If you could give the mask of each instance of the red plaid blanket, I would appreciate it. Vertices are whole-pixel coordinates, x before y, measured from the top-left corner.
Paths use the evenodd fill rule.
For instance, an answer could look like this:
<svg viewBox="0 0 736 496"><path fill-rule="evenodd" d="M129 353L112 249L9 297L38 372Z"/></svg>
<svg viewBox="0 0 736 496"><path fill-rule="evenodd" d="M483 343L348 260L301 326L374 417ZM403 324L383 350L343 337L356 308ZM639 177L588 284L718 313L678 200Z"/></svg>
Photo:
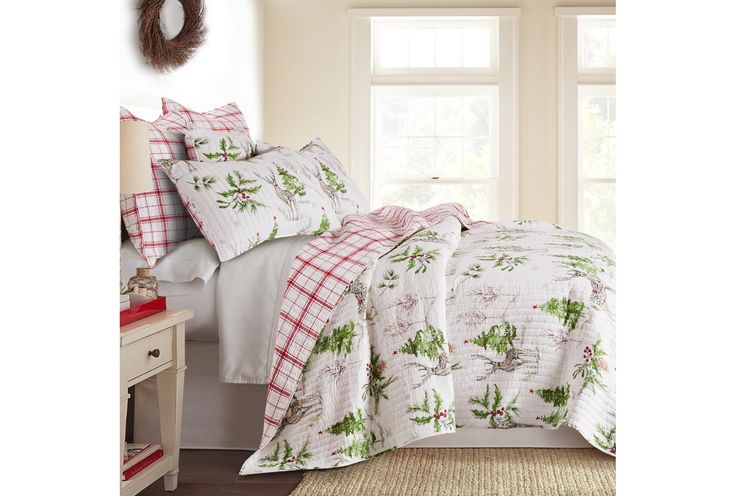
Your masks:
<svg viewBox="0 0 736 496"><path fill-rule="evenodd" d="M455 203L446 203L420 212L394 206L387 206L367 214L358 214L346 216L340 229L326 233L307 244L293 261L284 294L284 300L280 310L272 370L269 382L261 447L273 438L294 393L306 362L321 331L331 317L338 300L366 266L387 253L406 238L451 216L455 217L468 228L485 223L472 221L463 207Z"/></svg>

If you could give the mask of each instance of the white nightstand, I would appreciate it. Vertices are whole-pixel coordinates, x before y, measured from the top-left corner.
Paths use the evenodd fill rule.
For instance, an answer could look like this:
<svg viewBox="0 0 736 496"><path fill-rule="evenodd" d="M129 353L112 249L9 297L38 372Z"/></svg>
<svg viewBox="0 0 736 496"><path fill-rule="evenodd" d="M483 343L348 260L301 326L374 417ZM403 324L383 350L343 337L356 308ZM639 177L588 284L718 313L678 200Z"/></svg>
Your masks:
<svg viewBox="0 0 736 496"><path fill-rule="evenodd" d="M165 490L172 491L177 488L179 467L179 455L185 363L185 331L184 322L192 318L193 314L191 310L168 310L130 324L120 329L120 362L121 366L120 383L121 398L120 439L120 467L122 480L122 462L125 449L125 424L129 394L128 388L152 376L156 376L157 382L163 457L128 481L121 481L121 495L133 496L164 475Z"/></svg>

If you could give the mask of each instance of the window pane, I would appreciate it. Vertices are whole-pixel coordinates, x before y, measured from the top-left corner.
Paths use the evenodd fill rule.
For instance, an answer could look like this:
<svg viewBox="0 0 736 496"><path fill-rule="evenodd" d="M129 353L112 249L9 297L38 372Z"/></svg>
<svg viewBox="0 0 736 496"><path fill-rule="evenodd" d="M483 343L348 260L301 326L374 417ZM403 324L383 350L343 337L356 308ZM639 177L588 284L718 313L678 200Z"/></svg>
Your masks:
<svg viewBox="0 0 736 496"><path fill-rule="evenodd" d="M605 242L613 249L615 249L616 235L616 188L615 183L583 183L583 198L581 226L582 231L597 237L601 239Z"/></svg>
<svg viewBox="0 0 736 496"><path fill-rule="evenodd" d="M413 29L408 32L409 46L409 67L430 67L434 66L435 53L434 52L434 30L430 29Z"/></svg>
<svg viewBox="0 0 736 496"><path fill-rule="evenodd" d="M615 87L611 85L580 85L579 90L578 110L579 114L579 130L578 134L579 146L579 172L581 179L588 178L615 178L616 173L615 150L616 145L615 128L616 110Z"/></svg>
<svg viewBox="0 0 736 496"><path fill-rule="evenodd" d="M498 189L496 181L492 181L488 184L388 184L381 187L378 200L380 205L387 205L391 204L419 210L430 207L442 202L451 201L461 203L468 211L471 217L476 220L498 220Z"/></svg>
<svg viewBox="0 0 736 496"><path fill-rule="evenodd" d="M438 29L436 32L435 48L436 58L436 67L462 67L462 29Z"/></svg>
<svg viewBox="0 0 736 496"><path fill-rule="evenodd" d="M374 124L373 144L374 148L374 171L377 179L392 177L423 179L436 176L443 178L476 178L481 179L498 177L498 96L496 87L476 85L462 86L403 86L382 86L373 88Z"/></svg>
<svg viewBox="0 0 736 496"><path fill-rule="evenodd" d="M586 69L603 69L616 67L616 40L615 21L613 16L579 16L578 21L579 66L584 73Z"/></svg>
<svg viewBox="0 0 736 496"><path fill-rule="evenodd" d="M498 61L498 19L474 20L445 20L416 18L418 19L404 21L388 20L373 20L373 27L375 38L373 49L375 57L376 69L384 73L391 73L391 69L399 69L398 73L405 73L407 69L416 70L440 68L474 69L485 68L491 73L497 71Z"/></svg>
<svg viewBox="0 0 736 496"><path fill-rule="evenodd" d="M463 29L463 67L489 67L491 62L491 41L490 32L488 28Z"/></svg>
<svg viewBox="0 0 736 496"><path fill-rule="evenodd" d="M433 138L408 138L408 160L407 169L398 177L431 177L435 175L435 151Z"/></svg>
<svg viewBox="0 0 736 496"><path fill-rule="evenodd" d="M385 29L382 33L379 46L380 66L388 68L398 68L407 67L408 63L408 35L405 29Z"/></svg>
<svg viewBox="0 0 736 496"><path fill-rule="evenodd" d="M436 97L437 110L436 119L438 136L463 136L463 105L464 99L461 97Z"/></svg>
<svg viewBox="0 0 736 496"><path fill-rule="evenodd" d="M436 151L437 171L443 171L444 176L451 177L463 177L463 142L462 138L436 138Z"/></svg>

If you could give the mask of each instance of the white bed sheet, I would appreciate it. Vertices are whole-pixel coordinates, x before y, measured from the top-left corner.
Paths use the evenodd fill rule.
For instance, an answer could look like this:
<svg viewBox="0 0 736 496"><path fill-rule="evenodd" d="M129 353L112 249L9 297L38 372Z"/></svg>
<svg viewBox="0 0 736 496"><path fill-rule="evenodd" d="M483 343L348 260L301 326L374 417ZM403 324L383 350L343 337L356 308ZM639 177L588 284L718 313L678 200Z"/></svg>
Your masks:
<svg viewBox="0 0 736 496"><path fill-rule="evenodd" d="M292 261L301 248L313 238L312 236L293 236L266 242L235 258L221 264L217 286L217 307L220 348L220 381L228 383L255 384L266 384L270 373L275 327L278 321L278 313L283 297L283 291Z"/></svg>
<svg viewBox="0 0 736 496"><path fill-rule="evenodd" d="M215 252L203 238L184 241L159 261L150 272L159 280L159 293L167 298L167 307L173 309L192 309L195 317L186 324L186 339L200 341L220 341L220 378L223 383L266 384L270 371L275 327L278 321L278 311L281 305L284 285L293 259L299 251L314 236L294 236L265 242L237 257L221 264ZM135 273L136 267L146 267L146 263L128 240L121 246L121 275L124 282Z"/></svg>

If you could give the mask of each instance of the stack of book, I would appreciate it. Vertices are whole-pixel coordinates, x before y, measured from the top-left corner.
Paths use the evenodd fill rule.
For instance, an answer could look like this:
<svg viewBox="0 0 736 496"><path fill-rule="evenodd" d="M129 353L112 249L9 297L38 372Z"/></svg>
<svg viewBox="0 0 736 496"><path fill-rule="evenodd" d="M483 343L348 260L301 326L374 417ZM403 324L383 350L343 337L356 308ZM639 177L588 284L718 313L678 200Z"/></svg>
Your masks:
<svg viewBox="0 0 736 496"><path fill-rule="evenodd" d="M128 294L121 294L120 297L120 311L128 310L131 307L130 302L130 295Z"/></svg>
<svg viewBox="0 0 736 496"><path fill-rule="evenodd" d="M159 444L133 443L126 444L126 452L124 458L122 479L125 481L129 480L137 474L152 464L163 456L163 451Z"/></svg>

